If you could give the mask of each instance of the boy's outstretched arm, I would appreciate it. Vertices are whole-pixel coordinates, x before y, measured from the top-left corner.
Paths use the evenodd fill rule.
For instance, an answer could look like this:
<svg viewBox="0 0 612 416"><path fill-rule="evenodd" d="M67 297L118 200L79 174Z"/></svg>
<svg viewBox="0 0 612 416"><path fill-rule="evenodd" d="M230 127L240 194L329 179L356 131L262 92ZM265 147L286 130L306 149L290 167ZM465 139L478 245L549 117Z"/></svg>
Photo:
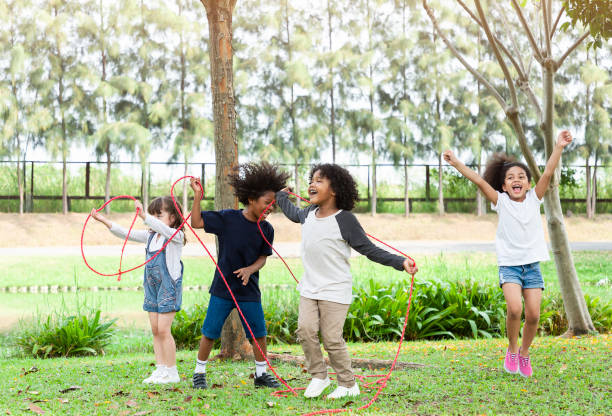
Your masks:
<svg viewBox="0 0 612 416"><path fill-rule="evenodd" d="M191 226L194 228L204 228L204 222L201 213L202 186L199 178L190 178L190 185L194 193L194 198L192 207L191 212Z"/></svg>
<svg viewBox="0 0 612 416"><path fill-rule="evenodd" d="M564 130L559 133L555 147L547 163L544 171L535 188L535 193L540 200L544 195L550 183L553 174L560 160L561 155L565 147L573 141L570 131Z"/></svg>
<svg viewBox="0 0 612 416"><path fill-rule="evenodd" d="M478 186L478 187L483 193L487 199L495 205L497 204L498 195L494 188L488 183L475 171L467 167L464 163L457 159L451 150L446 150L443 154L444 160L456 169L465 177Z"/></svg>

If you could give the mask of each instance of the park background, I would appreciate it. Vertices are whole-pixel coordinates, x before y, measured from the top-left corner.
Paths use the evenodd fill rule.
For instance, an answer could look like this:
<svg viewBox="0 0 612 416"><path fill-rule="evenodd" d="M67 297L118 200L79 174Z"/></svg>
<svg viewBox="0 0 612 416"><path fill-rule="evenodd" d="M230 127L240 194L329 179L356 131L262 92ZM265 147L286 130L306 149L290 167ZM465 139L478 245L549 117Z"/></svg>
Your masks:
<svg viewBox="0 0 612 416"><path fill-rule="evenodd" d="M196 395L187 387L214 266L190 240L186 266L184 308L174 327L183 381L177 390L145 388L138 383L153 358L145 315L141 310L140 272L125 274L120 281L95 275L85 268L77 247L87 212L113 195L130 194L147 201L168 192L173 181L186 174L204 177L206 209L219 208L219 166L262 159L278 163L292 174L291 184L304 195L310 166L318 161L343 163L358 180L361 200L355 211L367 231L396 245L408 244L420 266L401 361L409 365L394 373L389 387L370 411L374 414L578 413L603 415L612 407L608 375L612 362L609 332L612 325L611 277L612 171L610 12L608 2L590 2L482 2L488 23L518 58L509 69L520 93L516 97L485 33L478 29L475 2L357 1L237 1L231 26L232 76L236 151L232 160L219 160L215 121L206 1L147 2L51 1L16 0L2 2L0 105L0 226L2 230L0 301L2 374L11 382L0 404L8 412L164 414L188 411L197 414L292 414L332 407L334 403L276 399L252 390L249 362L218 362L218 387ZM441 161L440 152L450 146L472 167L481 171L488 156L498 150L526 159L520 141L527 143L536 164L543 166L548 151L545 123L572 131L575 141L565 152L558 174L559 198L581 292L597 335L557 338L569 328L554 260L543 264L547 288L542 306L541 337L536 340L538 374L527 382L505 377L500 371L504 348L505 304L496 283L497 269L491 247L497 220L474 186ZM402 327L410 279L358 257L351 260L356 293L344 332L354 356L363 360L392 358ZM281 356L301 354L294 337L298 299L291 278L278 259L272 257L261 276L272 351ZM100 271L115 273L121 246L103 229L91 223L85 236L87 259ZM559 64L555 69L552 114L548 115L546 76L526 35L512 5L522 9L544 52L550 40ZM271 215L280 247L293 257L300 230L277 213ZM524 137L517 136L510 114L487 83L509 102L517 98ZM129 201L112 203L112 219L129 226L134 206ZM280 372L298 386L308 382L300 367L279 361ZM451 52L440 35L445 33L460 53L485 78L477 80ZM129 246L124 268L141 263L140 246ZM434 27L422 4L434 9L442 31ZM188 207L189 194L181 183L174 193ZM482 243L482 249L466 252L456 246ZM299 278L300 261L292 257L289 262ZM357 371L372 374L372 360ZM366 404L368 393L355 402L347 407ZM212 249L215 240L199 234Z"/></svg>

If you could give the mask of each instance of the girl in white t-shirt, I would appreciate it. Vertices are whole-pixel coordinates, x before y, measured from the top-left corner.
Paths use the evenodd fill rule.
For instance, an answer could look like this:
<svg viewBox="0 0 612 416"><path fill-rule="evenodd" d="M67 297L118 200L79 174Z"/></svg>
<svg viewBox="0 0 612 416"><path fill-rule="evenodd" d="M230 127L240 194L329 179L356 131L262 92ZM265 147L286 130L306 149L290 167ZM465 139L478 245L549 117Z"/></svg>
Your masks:
<svg viewBox="0 0 612 416"><path fill-rule="evenodd" d="M549 260L540 214L540 205L565 146L572 142L571 133L565 130L559 133L555 147L535 188L531 189L531 173L526 165L511 158L504 154L496 154L488 161L483 177L467 167L449 149L443 153L444 159L464 176L477 185L492 205L492 209L498 212L499 219L495 242L499 271L499 283L503 290L507 306L507 317L506 324L509 343L503 368L508 372L529 378L533 373L529 357L529 348L535 336L539 322L541 300L544 283L540 270L539 262ZM525 302L525 320L522 343L519 349L518 340L521 323L522 302L521 295Z"/></svg>

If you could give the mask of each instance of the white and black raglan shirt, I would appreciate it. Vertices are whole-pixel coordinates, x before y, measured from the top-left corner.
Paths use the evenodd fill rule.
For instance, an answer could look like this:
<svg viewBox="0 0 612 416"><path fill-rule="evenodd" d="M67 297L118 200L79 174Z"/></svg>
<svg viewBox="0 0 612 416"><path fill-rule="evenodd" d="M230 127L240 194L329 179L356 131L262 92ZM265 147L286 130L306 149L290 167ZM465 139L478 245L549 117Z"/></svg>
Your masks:
<svg viewBox="0 0 612 416"><path fill-rule="evenodd" d="M318 205L310 205L303 209L298 208L290 201L286 192L278 191L276 195L276 201L283 212L291 221L302 224L302 238L301 251L304 273L298 285L300 295L310 299L323 300L344 304L350 304L352 300L352 278L349 261L352 248L372 261L403 271L404 258L390 253L378 247L371 242L353 213L345 210L340 210L334 214L320 219L315 215Z"/></svg>

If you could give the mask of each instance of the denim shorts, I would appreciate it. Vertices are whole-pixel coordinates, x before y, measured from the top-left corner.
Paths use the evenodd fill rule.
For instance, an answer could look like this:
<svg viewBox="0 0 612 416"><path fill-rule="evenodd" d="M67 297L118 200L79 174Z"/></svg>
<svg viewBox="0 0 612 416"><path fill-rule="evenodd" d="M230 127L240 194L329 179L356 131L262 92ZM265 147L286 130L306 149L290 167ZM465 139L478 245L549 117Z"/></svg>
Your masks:
<svg viewBox="0 0 612 416"><path fill-rule="evenodd" d="M539 262L529 264L516 266L499 266L499 284L501 288L504 283L514 283L519 285L524 289L540 288L544 291L544 281L540 270L540 266Z"/></svg>
<svg viewBox="0 0 612 416"><path fill-rule="evenodd" d="M166 313L180 311L182 302L182 277L176 280L172 278L162 270L160 270L160 266L156 265L151 267L147 267L144 278L143 286L145 295L143 309L148 312Z"/></svg>
<svg viewBox="0 0 612 416"><path fill-rule="evenodd" d="M220 338L221 332L226 319L235 307L234 301L211 295L205 319L201 331L204 336L210 339L216 339ZM239 306L250 327L254 334L255 338L261 338L267 335L265 319L261 302L247 301L238 301ZM240 317L247 339L252 338L250 333L242 317Z"/></svg>

